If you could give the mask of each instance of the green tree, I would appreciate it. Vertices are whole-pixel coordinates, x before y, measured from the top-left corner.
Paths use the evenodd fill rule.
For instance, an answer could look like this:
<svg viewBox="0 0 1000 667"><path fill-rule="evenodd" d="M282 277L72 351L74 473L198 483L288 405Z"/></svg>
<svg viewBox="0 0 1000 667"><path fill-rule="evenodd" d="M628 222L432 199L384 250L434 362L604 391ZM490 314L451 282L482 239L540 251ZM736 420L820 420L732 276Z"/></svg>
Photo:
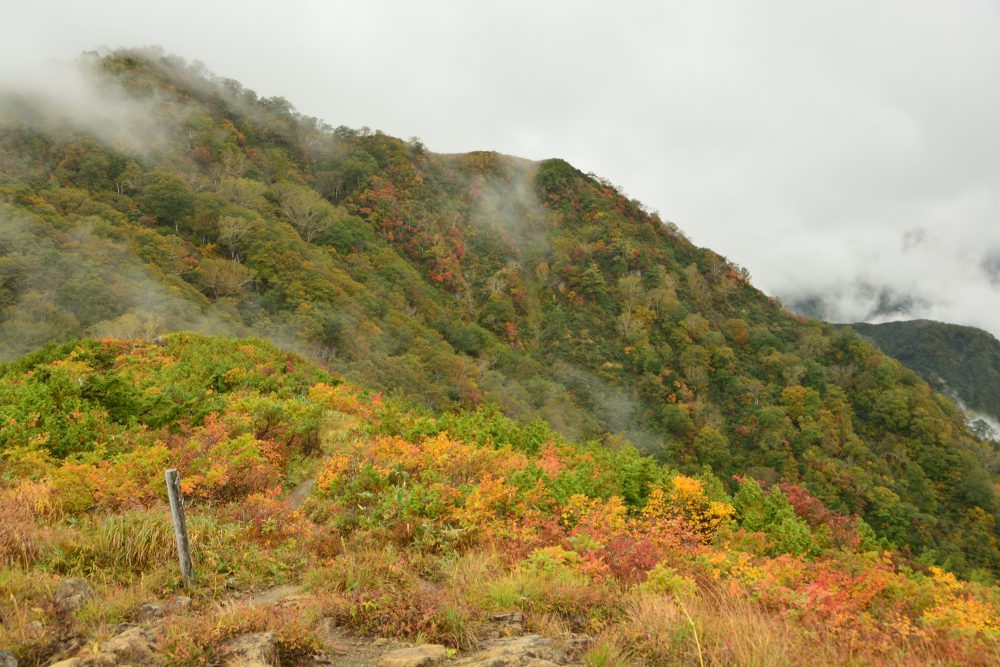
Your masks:
<svg viewBox="0 0 1000 667"><path fill-rule="evenodd" d="M731 455L728 438L715 427L705 425L699 432L694 441L695 452L698 460L711 466L717 474L728 470L731 463Z"/></svg>
<svg viewBox="0 0 1000 667"><path fill-rule="evenodd" d="M156 218L159 223L173 226L175 232L179 232L180 225L183 220L194 212L196 200L183 181L175 175L170 173L159 171L147 176L142 191L140 201L144 210Z"/></svg>
<svg viewBox="0 0 1000 667"><path fill-rule="evenodd" d="M288 182L282 182L271 187L270 194L275 200L282 215L297 229L304 240L311 243L334 223L334 207L314 190Z"/></svg>

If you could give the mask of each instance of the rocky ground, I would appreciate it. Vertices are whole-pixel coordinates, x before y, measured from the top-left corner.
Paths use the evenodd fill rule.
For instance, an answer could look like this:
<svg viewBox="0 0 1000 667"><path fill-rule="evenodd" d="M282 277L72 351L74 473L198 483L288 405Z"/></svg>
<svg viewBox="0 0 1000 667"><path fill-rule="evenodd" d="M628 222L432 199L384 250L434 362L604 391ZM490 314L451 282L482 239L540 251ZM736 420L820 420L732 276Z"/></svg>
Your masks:
<svg viewBox="0 0 1000 667"><path fill-rule="evenodd" d="M275 636L269 632L246 633L233 637L216 647L211 663L223 667L304 667L308 666L355 667L370 665L381 667L428 667L439 665L470 667L541 667L582 664L575 660L589 646L588 637L576 636L558 643L537 634L526 633L521 612L513 612L491 616L490 638L483 641L475 650L459 652L439 644L410 644L393 639L356 636L340 627L333 618L322 618L313 628L323 644L323 652L290 661L282 659ZM130 665L165 665L166 661L157 651L157 634L165 625L192 606L191 598L177 596L168 600L146 602L139 607L134 622L121 625L114 636L103 642L89 643L83 638L66 638L48 662L48 667L116 667ZM295 605L308 597L300 587L286 585L264 590L236 602L269 607ZM67 614L72 614L92 595L87 581L68 577L60 583L55 595L55 604ZM8 651L0 650L0 667L18 667L18 662Z"/></svg>

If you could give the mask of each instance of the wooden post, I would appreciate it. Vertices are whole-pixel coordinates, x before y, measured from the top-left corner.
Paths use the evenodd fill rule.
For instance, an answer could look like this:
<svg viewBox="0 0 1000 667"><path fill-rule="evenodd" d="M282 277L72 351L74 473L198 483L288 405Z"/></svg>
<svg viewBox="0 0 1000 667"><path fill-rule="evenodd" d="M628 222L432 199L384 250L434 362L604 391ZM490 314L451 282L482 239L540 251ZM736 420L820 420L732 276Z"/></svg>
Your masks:
<svg viewBox="0 0 1000 667"><path fill-rule="evenodd" d="M181 495L178 470L174 469L165 470L165 477L175 536L181 573L185 586L190 585L193 579L193 569L184 512L183 499Z"/></svg>

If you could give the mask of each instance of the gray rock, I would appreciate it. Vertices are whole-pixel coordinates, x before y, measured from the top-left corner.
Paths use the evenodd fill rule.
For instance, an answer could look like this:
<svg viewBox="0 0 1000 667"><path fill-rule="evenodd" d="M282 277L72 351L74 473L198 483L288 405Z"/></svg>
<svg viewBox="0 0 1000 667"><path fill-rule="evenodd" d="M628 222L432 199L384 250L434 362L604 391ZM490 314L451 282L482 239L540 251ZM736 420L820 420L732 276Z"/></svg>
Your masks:
<svg viewBox="0 0 1000 667"><path fill-rule="evenodd" d="M378 663L379 667L429 667L443 662L448 656L448 651L446 647L436 644L425 644L388 651L382 656Z"/></svg>
<svg viewBox="0 0 1000 667"><path fill-rule="evenodd" d="M586 653L595 643L594 638L584 634L572 633L568 639L564 643L567 652L570 656L579 657Z"/></svg>
<svg viewBox="0 0 1000 667"><path fill-rule="evenodd" d="M53 654L53 658L58 658L63 660L67 657L76 653L86 645L86 641L81 636L69 636L58 642L54 648Z"/></svg>
<svg viewBox="0 0 1000 667"><path fill-rule="evenodd" d="M251 604L269 606L273 606L292 598L298 597L303 590L303 586L289 585L279 585L252 595L250 599Z"/></svg>
<svg viewBox="0 0 1000 667"><path fill-rule="evenodd" d="M154 636L150 631L141 627L131 627L100 645L100 653L114 655L114 664L123 664L150 665L163 663L161 658L155 654Z"/></svg>
<svg viewBox="0 0 1000 667"><path fill-rule="evenodd" d="M523 623L523 614L519 611L512 611L507 613L497 614L490 616L490 620L493 622L502 623Z"/></svg>
<svg viewBox="0 0 1000 667"><path fill-rule="evenodd" d="M237 636L225 642L219 649L219 656L220 664L224 667L281 667L276 638L272 632L261 632Z"/></svg>
<svg viewBox="0 0 1000 667"><path fill-rule="evenodd" d="M186 611L192 606L192 600L189 596L179 595L171 599L166 606L164 610L170 613L174 613Z"/></svg>
<svg viewBox="0 0 1000 667"><path fill-rule="evenodd" d="M165 602L161 601L147 601L142 603L137 610L135 616L135 620L142 622L160 619L169 614L173 614L187 611L192 606L192 599L186 596L178 595Z"/></svg>
<svg viewBox="0 0 1000 667"><path fill-rule="evenodd" d="M159 603L153 602L144 602L139 607L136 614L136 618L140 621L147 621L162 618L164 615L164 609Z"/></svg>
<svg viewBox="0 0 1000 667"><path fill-rule="evenodd" d="M0 650L0 667L17 667L18 663L17 659L7 650Z"/></svg>
<svg viewBox="0 0 1000 667"><path fill-rule="evenodd" d="M54 663L51 667L113 667L129 665L157 666L163 664L163 659L155 653L154 637L151 632L140 627L133 626L101 644L93 651L85 651L85 655L81 655Z"/></svg>
<svg viewBox="0 0 1000 667"><path fill-rule="evenodd" d="M55 603L58 609L65 613L70 613L75 611L81 607L85 602L93 596L92 590L89 585L85 580L78 578L65 578L60 581L57 587L54 598Z"/></svg>
<svg viewBox="0 0 1000 667"><path fill-rule="evenodd" d="M491 637L495 638L515 636L523 634L524 628L523 624L524 620L522 612L518 611L512 611L507 613L497 614L490 616L490 620L494 625L490 633Z"/></svg>
<svg viewBox="0 0 1000 667"><path fill-rule="evenodd" d="M132 628L139 627L136 623L125 622L115 625L113 629L113 634L117 636L123 633Z"/></svg>
<svg viewBox="0 0 1000 667"><path fill-rule="evenodd" d="M472 667L551 667L568 663L566 656L555 650L549 640L538 635L526 635L519 637L493 640L487 643L478 651L460 659L451 664L455 666Z"/></svg>

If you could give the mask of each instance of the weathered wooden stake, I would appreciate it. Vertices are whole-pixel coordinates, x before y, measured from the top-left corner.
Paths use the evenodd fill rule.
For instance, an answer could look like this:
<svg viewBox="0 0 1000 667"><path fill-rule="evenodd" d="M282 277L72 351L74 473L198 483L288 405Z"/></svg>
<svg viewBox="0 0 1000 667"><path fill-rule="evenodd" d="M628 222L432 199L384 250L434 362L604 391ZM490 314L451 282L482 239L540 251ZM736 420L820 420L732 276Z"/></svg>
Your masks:
<svg viewBox="0 0 1000 667"><path fill-rule="evenodd" d="M193 569L184 512L183 501L180 489L179 474L176 469L165 470L165 477L175 536L181 573L185 586L190 585L193 580Z"/></svg>

